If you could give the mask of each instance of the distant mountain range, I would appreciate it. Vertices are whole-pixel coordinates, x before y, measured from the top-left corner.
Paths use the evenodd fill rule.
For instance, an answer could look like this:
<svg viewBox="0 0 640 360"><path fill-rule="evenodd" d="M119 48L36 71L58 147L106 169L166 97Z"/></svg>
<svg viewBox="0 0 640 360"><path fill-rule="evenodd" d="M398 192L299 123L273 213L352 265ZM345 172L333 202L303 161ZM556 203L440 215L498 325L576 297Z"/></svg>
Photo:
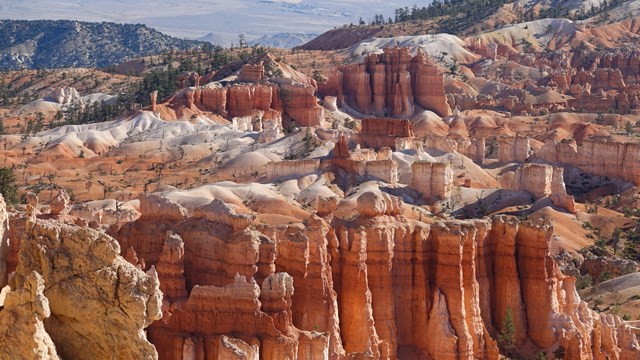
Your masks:
<svg viewBox="0 0 640 360"><path fill-rule="evenodd" d="M202 42L174 38L141 24L94 23L62 20L55 21L47 20L28 21L24 20L0 20L0 70L75 67L104 67L122 62L132 58L154 54L172 50L185 50L201 46Z"/></svg>
<svg viewBox="0 0 640 360"><path fill-rule="evenodd" d="M415 0L334 0L330 1L316 0L200 0L178 1L138 0L134 1L114 0L103 0L97 1L75 0L54 1L48 0L0 0L0 19L17 19L34 20L45 19L56 20L61 19L96 22L105 21L124 23L143 23L171 36L192 39L198 39L210 33L214 34L214 44L226 45L237 42L238 34L244 34L249 42L265 35L284 33L321 33L333 28L352 23L357 24L360 18L367 22L372 21L375 14L384 14L392 17L395 8L414 5Z"/></svg>
<svg viewBox="0 0 640 360"><path fill-rule="evenodd" d="M284 48L288 49L305 44L306 43L317 37L317 34L297 33L277 33L279 34L267 35L263 36L255 40L249 42L250 45L258 45L268 47Z"/></svg>

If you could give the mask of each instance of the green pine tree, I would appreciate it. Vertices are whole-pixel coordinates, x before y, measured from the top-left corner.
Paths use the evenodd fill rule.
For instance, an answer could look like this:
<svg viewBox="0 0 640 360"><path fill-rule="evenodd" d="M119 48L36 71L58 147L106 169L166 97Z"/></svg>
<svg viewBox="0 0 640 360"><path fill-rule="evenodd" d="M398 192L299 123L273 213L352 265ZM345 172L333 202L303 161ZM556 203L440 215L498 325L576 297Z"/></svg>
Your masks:
<svg viewBox="0 0 640 360"><path fill-rule="evenodd" d="M511 309L510 307L507 307L502 323L502 328L498 337L498 344L503 353L510 356L513 352L515 347L515 326Z"/></svg>
<svg viewBox="0 0 640 360"><path fill-rule="evenodd" d="M17 191L15 175L14 176L13 168L7 167L0 167L0 193L3 197L6 203L13 204L17 202Z"/></svg>

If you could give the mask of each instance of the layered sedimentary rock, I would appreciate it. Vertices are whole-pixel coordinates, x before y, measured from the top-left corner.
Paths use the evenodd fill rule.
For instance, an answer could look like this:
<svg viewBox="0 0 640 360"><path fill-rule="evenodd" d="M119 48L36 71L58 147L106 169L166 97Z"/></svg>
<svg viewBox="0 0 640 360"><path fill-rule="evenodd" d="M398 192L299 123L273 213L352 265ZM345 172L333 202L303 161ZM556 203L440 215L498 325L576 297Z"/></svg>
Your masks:
<svg viewBox="0 0 640 360"><path fill-rule="evenodd" d="M561 163L575 167L583 171L596 175L602 176L617 177L634 183L640 186L640 144L634 143L625 143L602 140L584 140L579 144L572 140L557 142L552 140L545 142L543 147L534 153L532 157L554 163Z"/></svg>
<svg viewBox="0 0 640 360"><path fill-rule="evenodd" d="M517 162L523 162L528 159L532 152L529 137L515 136L517 137L502 137L498 139L499 143L498 152L498 159L500 163Z"/></svg>
<svg viewBox="0 0 640 360"><path fill-rule="evenodd" d="M21 233L21 241L15 238L7 239L6 209L0 196L0 237L5 245L7 241L18 244L17 265L0 299L5 298L0 311L0 328L4 329L0 351L0 358L14 359L18 358L31 359L83 358L105 359L118 358L154 359L158 356L154 346L147 341L144 329L151 323L161 317L160 307L162 299L157 278L148 275L119 257L120 247L114 239L93 229L63 224L54 220L42 220L35 218L36 211L31 205L27 205L27 213L19 226L26 227ZM0 263L5 265L4 257Z"/></svg>
<svg viewBox="0 0 640 360"><path fill-rule="evenodd" d="M266 165L267 177L269 179L273 179L291 177L301 177L312 174L318 173L320 169L320 161L316 159L304 159L302 160L288 160L276 162L270 162Z"/></svg>
<svg viewBox="0 0 640 360"><path fill-rule="evenodd" d="M263 63L257 64L244 64L242 67L238 76L238 80L242 82L256 82L262 80L264 76L264 71L265 71Z"/></svg>
<svg viewBox="0 0 640 360"><path fill-rule="evenodd" d="M581 273L590 275L592 279L597 279L595 280L603 279L602 274L606 273L609 278L614 278L635 272L640 269L637 262L632 260L602 257L597 257L587 257L584 261L580 268Z"/></svg>
<svg viewBox="0 0 640 360"><path fill-rule="evenodd" d="M396 184L398 180L398 165L395 161L391 160L375 160L366 162L365 167L365 173L370 177L381 180L389 184Z"/></svg>
<svg viewBox="0 0 640 360"><path fill-rule="evenodd" d="M445 152L457 152L471 158L476 164L483 164L485 157L486 143L485 138L469 138L453 139L448 136L437 136L431 135L425 137L423 145L426 148L433 148Z"/></svg>
<svg viewBox="0 0 640 360"><path fill-rule="evenodd" d="M435 112L441 116L450 115L451 111L445 95L443 75L439 74L436 67L428 62L426 56L420 52L412 58L407 48L399 48L385 48L383 53L378 55L369 55L362 64L345 65L338 68L335 73L331 75L325 85L321 86L320 91L321 96L336 96L339 107L347 105L366 115L387 116L399 118L406 118L412 116L418 107Z"/></svg>
<svg viewBox="0 0 640 360"><path fill-rule="evenodd" d="M640 144L634 143L627 143L601 139L586 139L578 143L573 139L569 139L561 141L549 140L540 148L535 151L531 150L530 139L518 136L514 138L500 138L499 147L499 161L503 163L516 162L523 162L528 159L532 160L536 159L552 163L567 165L575 167L585 172L595 175L621 178L639 185L640 181Z"/></svg>
<svg viewBox="0 0 640 360"><path fill-rule="evenodd" d="M412 123L407 119L402 120L390 118L366 118L362 120L362 129L360 134L353 135L352 139L364 147L367 148L379 149L383 147L395 148L397 139L413 139L415 136Z"/></svg>
<svg viewBox="0 0 640 360"><path fill-rule="evenodd" d="M551 192L550 197L552 201L555 205L568 211L571 213L576 213L575 201L574 197L567 194L566 187L564 181L564 169L561 167L557 167L553 166L553 174L551 186Z"/></svg>
<svg viewBox="0 0 640 360"><path fill-rule="evenodd" d="M37 272L33 272L26 277L22 288L8 292L0 305L4 308L0 312L0 358L7 359L23 359L27 360L48 359L59 359L55 345L46 331L43 321L51 315L48 299L44 295L45 284L41 275Z"/></svg>
<svg viewBox="0 0 640 360"><path fill-rule="evenodd" d="M162 250L157 264L156 269L160 283L160 287L165 299L179 299L188 297L185 285L184 272L184 244L180 236L174 234L169 231L166 235ZM140 261L126 259L135 265Z"/></svg>
<svg viewBox="0 0 640 360"><path fill-rule="evenodd" d="M71 87L62 87L58 88L55 88L49 91L43 98L45 100L57 103L63 105L68 105L74 103L80 103L82 99L78 92L75 88Z"/></svg>
<svg viewBox="0 0 640 360"><path fill-rule="evenodd" d="M54 342L61 358L83 358L108 359L113 357L150 359L157 358L156 349L146 339L144 328L161 317L161 295L157 278L145 274L119 256L120 247L114 239L93 229L64 225L54 221L37 220L28 214L25 235L20 245L19 261L10 285L12 289L21 290L33 285L33 271L41 274L44 285L43 295L48 299L51 316L44 321L46 331Z"/></svg>
<svg viewBox="0 0 640 360"><path fill-rule="evenodd" d="M622 73L619 69L603 68L599 68L592 71L583 70L577 72L573 78L572 83L584 87L588 84L592 90L597 90L601 89L604 90L624 90L626 86L624 82Z"/></svg>
<svg viewBox="0 0 640 360"><path fill-rule="evenodd" d="M196 106L205 106L205 109L214 111L224 116L227 116L227 88L217 83L210 83L195 89L194 102Z"/></svg>
<svg viewBox="0 0 640 360"><path fill-rule="evenodd" d="M154 112L157 110L157 103L158 91L156 90L157 91L153 91L149 94L151 103L150 108L151 111Z"/></svg>
<svg viewBox="0 0 640 360"><path fill-rule="evenodd" d="M520 191L528 191L537 199L546 197L550 197L554 204L559 207L563 208L570 212L575 213L575 202L572 196L567 194L563 178L564 170L560 167L556 167L546 164L527 163L517 168L515 172L503 176L500 180L504 188Z"/></svg>
<svg viewBox="0 0 640 360"><path fill-rule="evenodd" d="M530 192L537 198L541 198L549 196L551 193L551 186L553 179L553 167L545 164L525 164L516 169L513 180L510 184L505 184L507 188L520 191L522 190Z"/></svg>
<svg viewBox="0 0 640 360"><path fill-rule="evenodd" d="M234 210L219 200L193 210L193 216L178 221L180 211L175 215L158 211L144 211L158 208L150 205L143 207L140 222L123 227L120 233L121 242L129 244L152 265L157 264L160 280L170 278L172 283L179 284L176 277L180 271L160 271L166 264L179 262L165 260L169 252L180 258L181 245L171 246L179 251L170 251L165 239L162 252L157 250L158 240L142 246L141 239L151 231L165 231L170 229L181 237L184 250L184 279L188 292L186 301L173 302L164 306L164 321L154 323L147 333L165 359L184 359L192 357L218 358L229 351L230 344L239 344L239 351L249 358L256 357L259 350L261 358L327 358L329 347L327 317L321 315L305 316L306 331L296 329L292 323L299 316L292 312L292 305L298 301L294 296L314 296L319 291L324 291L313 278L318 274L309 274L308 287L301 281L295 292L292 275L282 272L276 272L275 231L282 240L278 245L278 253L283 258L300 259L300 241L289 228L273 229L269 237L249 227L253 216L236 214ZM279 270L299 274L294 261L285 268L278 266ZM162 203L159 197L145 199L146 203ZM321 299L306 301L311 307ZM283 241L293 235L290 243ZM340 347L335 347L334 352L340 353ZM316 258L312 261L321 262L322 258ZM182 209L177 203L174 209ZM168 218L178 220L169 223Z"/></svg>
<svg viewBox="0 0 640 360"><path fill-rule="evenodd" d="M575 109L593 112L608 112L617 108L616 101L614 94L606 93L600 89L601 90L590 93L584 91L574 97L575 98L568 101L569 106Z"/></svg>
<svg viewBox="0 0 640 360"><path fill-rule="evenodd" d="M450 221L429 224L404 218L401 199L379 192L365 192L357 198L357 216L347 222L334 217L331 223L314 215L304 222L277 226L245 219L242 223L231 219L240 216L220 207L194 209L192 217L174 223L162 222L162 228L170 228L183 238L185 253L185 278L190 298L164 321L154 323L149 330L150 339L167 359L220 358L235 344L243 358L330 358L402 359L404 353L434 359L498 359L497 338L508 310L513 314L516 346L528 356L541 350L550 355L560 346L565 348L566 359L588 359L607 356L613 359L634 359L640 347L630 328L614 316L597 314L580 301L574 286L575 278L563 276L550 256L551 225L544 223L520 223L513 217L497 217L492 220ZM149 248L149 239L138 235L158 227L161 222L151 214L143 214L140 220L121 229L119 240L162 256L161 243Z"/></svg>
<svg viewBox="0 0 640 360"><path fill-rule="evenodd" d="M592 52L578 51L574 53L570 63L562 63L563 69L553 76L552 84L561 84L557 79L560 73L571 80L569 85L560 86L560 90L575 97L567 102L573 109L596 112L609 112L613 111L624 114L640 106L640 101L638 97L640 90L637 86L638 64L639 59L637 49L622 48L620 49L609 49Z"/></svg>
<svg viewBox="0 0 640 360"><path fill-rule="evenodd" d="M592 71L599 68L612 69L619 69L625 76L636 75L640 75L640 54L637 48L625 48L606 49L595 53L587 53L583 51L576 51L571 60L571 66L574 68L581 68Z"/></svg>
<svg viewBox="0 0 640 360"><path fill-rule="evenodd" d="M341 135L332 152L333 157L328 163L346 170L350 175L354 175L358 177L362 180L379 180L389 184L396 184L399 178L398 167L398 163L392 159L392 151L390 147L381 147L378 152L371 149L358 149L351 153L349 147L346 137ZM364 140L367 137L351 136L358 141ZM384 136L387 144L393 137ZM391 119L390 121L401 123L397 120ZM410 127L405 128L410 130Z"/></svg>
<svg viewBox="0 0 640 360"><path fill-rule="evenodd" d="M297 124L301 126L319 126L324 117L324 108L319 105L315 94L316 88L305 84L297 83L281 84L280 92L284 105L285 113Z"/></svg>
<svg viewBox="0 0 640 360"><path fill-rule="evenodd" d="M412 164L411 171L411 180L410 187L421 193L423 198L430 202L439 201L446 201L451 197L451 193L453 186L453 171L450 163L438 163L426 161L417 161Z"/></svg>
<svg viewBox="0 0 640 360"><path fill-rule="evenodd" d="M228 88L228 99L226 108L230 115L234 117L252 116L259 110L263 111L274 110L282 110L282 105L277 86L273 85L245 84L236 84Z"/></svg>
<svg viewBox="0 0 640 360"><path fill-rule="evenodd" d="M278 79L277 83L264 80L264 64L245 64L240 72L237 82L224 84L215 82L186 89L173 99L168 102L169 106L177 109L186 103L186 107L195 112L204 111L211 111L228 118L250 117L262 120L277 120L283 117L296 122L299 126L318 126L324 117L324 108L319 105L315 95L316 89L315 82L298 73L293 74L291 78Z"/></svg>

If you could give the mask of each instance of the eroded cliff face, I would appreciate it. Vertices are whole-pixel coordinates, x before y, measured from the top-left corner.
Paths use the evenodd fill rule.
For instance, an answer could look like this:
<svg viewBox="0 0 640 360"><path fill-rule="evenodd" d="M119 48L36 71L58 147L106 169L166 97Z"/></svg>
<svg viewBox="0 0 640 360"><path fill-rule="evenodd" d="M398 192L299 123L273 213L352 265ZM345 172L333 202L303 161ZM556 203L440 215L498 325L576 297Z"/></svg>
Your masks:
<svg viewBox="0 0 640 360"><path fill-rule="evenodd" d="M147 333L164 359L224 359L230 347L237 349L238 358L291 359L420 359L499 359L497 340L507 310L513 313L516 346L526 356L542 350L549 355L561 346L565 348L566 359L636 359L640 346L629 328L618 318L597 314L581 302L574 287L575 279L561 274L549 253L552 228L548 223L519 223L515 218L502 216L484 220L423 222L404 217L400 199L376 192L366 192L357 199L357 217L346 221L329 214L323 218L311 214L305 220L284 222L280 225L259 221L260 215L241 214L239 208L219 201L189 210L160 196L148 198L143 203L167 203L160 206L144 205L140 219L121 228L116 235L123 248L132 247L148 266L157 265L161 287L172 294L163 304L164 320L152 324Z"/></svg>
<svg viewBox="0 0 640 360"><path fill-rule="evenodd" d="M324 117L324 108L319 105L315 95L317 86L315 81L285 65L278 63L269 57L265 57L266 63L245 64L240 71L235 82L212 82L204 85L187 88L183 90L164 104L173 111L174 117L187 119L193 115L201 115L207 113L214 113L230 120L237 118L250 118L254 123L270 120L279 120L283 118L294 121L300 126L319 126ZM269 78L265 77L265 65L280 69L281 76Z"/></svg>
<svg viewBox="0 0 640 360"><path fill-rule="evenodd" d="M441 116L450 115L451 111L444 92L444 83L443 76L439 74L435 66L427 62L426 56L419 52L415 57L411 56L407 48L385 48L383 53L378 55L369 55L363 64L354 64L341 66L333 73L325 84L320 86L320 96L337 96L338 106L348 105L364 115L389 116L399 118L407 118L412 116L418 108L430 110Z"/></svg>
<svg viewBox="0 0 640 360"><path fill-rule="evenodd" d="M503 163L516 162L523 162L533 160L542 160L546 162L571 166L594 175L621 178L640 186L640 144L629 142L624 142L602 139L585 139L579 142L574 139L569 139L558 141L551 139L545 141L544 145L536 150L531 149L530 138L517 136L515 137L504 137L499 139L499 162Z"/></svg>
<svg viewBox="0 0 640 360"><path fill-rule="evenodd" d="M0 349L0 357L8 359L59 359L55 346L45 328L43 321L51 315L48 301L44 294L44 282L41 275L33 271L26 279L22 289L8 292L3 300L3 308L0 312Z"/></svg>
<svg viewBox="0 0 640 360"><path fill-rule="evenodd" d="M586 172L601 176L618 177L636 184L640 184L640 145L636 143L625 143L612 141L590 140L584 140L579 144L572 140L568 140L560 142L550 141L545 142L545 145L533 154L534 158L545 160L554 163L561 163L574 166Z"/></svg>
<svg viewBox="0 0 640 360"><path fill-rule="evenodd" d="M154 359L158 357L155 347L147 341L144 328L161 317L161 295L157 277L147 275L120 257L120 247L114 239L96 230L63 224L58 221L37 219L33 207L27 205L26 229L20 242L17 267L10 278L7 296L0 314L1 329L11 329L1 341L15 341L0 348L0 358L58 358L71 359L82 358L105 359L119 358L126 359ZM4 203L0 200L0 221L4 210ZM0 236L6 229L0 226Z"/></svg>

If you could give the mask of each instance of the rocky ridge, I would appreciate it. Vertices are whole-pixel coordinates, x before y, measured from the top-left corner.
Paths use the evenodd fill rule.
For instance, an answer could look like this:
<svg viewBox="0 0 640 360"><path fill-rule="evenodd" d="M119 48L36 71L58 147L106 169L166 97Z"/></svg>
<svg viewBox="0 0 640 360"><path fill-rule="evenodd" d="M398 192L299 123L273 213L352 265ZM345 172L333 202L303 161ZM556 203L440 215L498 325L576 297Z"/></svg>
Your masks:
<svg viewBox="0 0 640 360"><path fill-rule="evenodd" d="M0 317L4 329L12 329L3 340L5 344L0 352L1 358L75 358L90 357L98 359L106 359L111 357L154 359L158 356L155 347L147 341L144 328L162 316L160 311L162 298L157 277L147 275L120 257L120 247L115 240L104 234L92 229L63 224L57 221L37 219L32 206L28 204L25 235L20 242L19 260L16 268L9 279L9 286L2 291L6 295ZM6 214L4 202L0 201L0 214ZM2 222L2 234L6 232L6 222ZM3 248L9 237L3 236Z"/></svg>

